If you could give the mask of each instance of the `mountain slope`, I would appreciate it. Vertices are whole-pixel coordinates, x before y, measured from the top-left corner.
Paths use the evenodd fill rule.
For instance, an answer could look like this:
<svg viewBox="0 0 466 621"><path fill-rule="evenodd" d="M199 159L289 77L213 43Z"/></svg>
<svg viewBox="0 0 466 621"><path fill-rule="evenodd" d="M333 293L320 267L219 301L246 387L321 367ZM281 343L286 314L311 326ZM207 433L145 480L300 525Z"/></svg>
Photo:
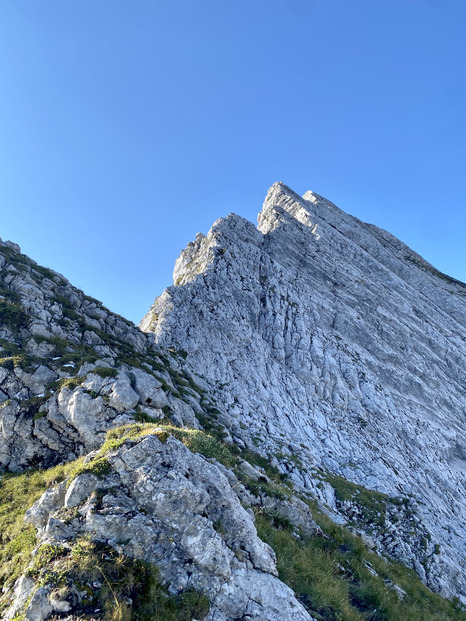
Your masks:
<svg viewBox="0 0 466 621"><path fill-rule="evenodd" d="M32 466L46 466L73 459L99 447L104 442L106 429L141 419L168 420L177 423L198 427L195 411L202 413L213 404L207 400L204 406L200 405L202 390L191 377L181 377L178 372L179 354L154 347L132 323L110 312L98 301L90 298L74 287L61 275L40 266L20 252L17 245L0 244L0 401L2 428L2 440L0 448L0 466L11 471L19 471Z"/></svg>
<svg viewBox="0 0 466 621"><path fill-rule="evenodd" d="M210 339L200 332L206 362L217 351L218 370L192 366L193 352L154 344L154 339L77 289L58 274L23 255L16 244L0 242L0 616L6 621L87 620L120 621L182 621L287 620L422 621L466 619L464 608L427 590L413 571L380 552L384 549L426 575L434 587L450 596L456 585L442 569L442 550L422 521L422 510L410 496L377 492L336 475L340 466L322 448L312 457L298 430L282 424L281 412L266 408L260 425L251 412L247 426L238 414L245 398L258 399L253 392L247 397L239 374L236 391L211 379L222 372L224 324L212 322ZM280 343L281 332L274 334L265 311L258 323L248 305L250 291L229 290L235 271L228 256L236 237L231 233L220 246L201 236L177 264L177 279L215 271L215 263L224 257L230 271L222 287L232 314L228 338L233 346L238 326L253 320L254 329L246 327L241 344L253 346L254 332L258 327ZM223 313L215 283L205 282L197 300L200 310ZM248 243L264 237L247 222L228 218L248 234ZM249 368L252 388L262 370ZM244 283L254 263L242 264ZM268 367L275 374L281 356ZM164 309L177 324L173 312L165 304ZM264 352L258 347L256 365ZM311 235L320 235L312 224ZM235 367L234 356L227 363Z"/></svg>
<svg viewBox="0 0 466 621"><path fill-rule="evenodd" d="M258 448L299 485L311 491L353 525L370 533L380 548L414 568L430 587L446 595L465 596L466 486L465 387L466 285L441 273L389 233L355 219L312 191L300 197L280 182L270 189L258 219L258 228L234 214L216 222L206 237L200 234L181 254L174 269L174 283L156 301L139 326L145 331L154 333L157 344L187 350L187 364L205 377L227 415L221 419L237 443ZM345 479L387 495L372 511L358 501L358 490L341 483ZM408 509L399 514L397 502Z"/></svg>
<svg viewBox="0 0 466 621"><path fill-rule="evenodd" d="M221 459L225 451L200 429L198 418L217 431L215 403L202 386L203 381L179 368L185 352L159 349L144 333L71 285L65 278L21 254L19 245L0 242L0 466L9 473L1 478L0 610L4 620L40 621L51 618L133 619L188 619L201 615L212 621L225 621L247 615L252 619L312 619L291 589L277 578L276 559L272 549L257 537L252 510L241 505L263 505L233 474L218 462L209 463L204 455ZM284 510L313 526L309 509L297 499L284 503ZM227 452L227 464L245 468L243 459ZM248 480L266 478L249 465ZM108 429L115 434L102 449ZM126 602L136 597L134 611Z"/></svg>

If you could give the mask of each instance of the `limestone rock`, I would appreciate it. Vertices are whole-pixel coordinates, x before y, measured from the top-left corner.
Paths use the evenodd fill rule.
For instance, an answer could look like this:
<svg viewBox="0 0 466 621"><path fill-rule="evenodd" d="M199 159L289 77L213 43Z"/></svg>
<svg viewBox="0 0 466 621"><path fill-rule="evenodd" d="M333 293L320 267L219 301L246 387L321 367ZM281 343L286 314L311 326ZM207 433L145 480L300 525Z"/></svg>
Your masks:
<svg viewBox="0 0 466 621"><path fill-rule="evenodd" d="M65 482L56 490L50 490L28 511L28 521L36 525L40 541L57 546L88 532L96 540L122 550L128 555L156 564L164 582L172 593L191 587L206 594L212 604L208 619L230 621L240 618L275 621L303 621L312 619L289 588L277 578L276 560L273 550L258 538L252 517L243 507L222 468L198 454L193 454L180 442L171 436L163 442L154 435L148 435L135 442L128 442L114 452L106 455L112 469L103 479L89 473L82 473L69 484ZM57 607L48 595L50 590L47 584L38 588L36 583L33 597L26 610L26 618L45 619ZM24 592L32 593L32 587L22 579L16 587L16 599L10 610L18 611L25 600ZM65 523L62 516L64 508L76 508L76 517ZM99 503L96 502L95 490L99 490Z"/></svg>
<svg viewBox="0 0 466 621"><path fill-rule="evenodd" d="M316 193L307 192L302 198L280 182L270 188L258 221L258 227L233 214L216 222L207 236L198 235L181 254L175 265L174 282L156 301L139 326L153 335L158 345L187 351L187 367L203 375L211 391L225 411L222 421L236 442L259 448L265 456L280 455L279 466L298 485L309 490L347 521L360 522L355 508L339 506L330 483L314 478L317 468L415 505L417 537L409 537L397 530L391 543L370 524L368 534L378 540L378 546L416 569L430 587L466 598L465 546L466 519L465 488L466 285L443 274L386 231L353 218ZM438 561L431 546L426 554L417 543L423 530L444 550Z"/></svg>
<svg viewBox="0 0 466 621"><path fill-rule="evenodd" d="M46 466L73 459L99 447L108 429L133 422L135 416L162 419L166 417L176 424L200 427L194 412L202 413L210 400L201 405L201 395L192 389L186 377L180 377L178 360L175 354L161 351L147 336L129 322L115 315L71 285L64 277L47 268L43 268L21 253L15 244L0 243L0 301L7 305L5 314L0 316L0 467L16 472L32 466Z"/></svg>

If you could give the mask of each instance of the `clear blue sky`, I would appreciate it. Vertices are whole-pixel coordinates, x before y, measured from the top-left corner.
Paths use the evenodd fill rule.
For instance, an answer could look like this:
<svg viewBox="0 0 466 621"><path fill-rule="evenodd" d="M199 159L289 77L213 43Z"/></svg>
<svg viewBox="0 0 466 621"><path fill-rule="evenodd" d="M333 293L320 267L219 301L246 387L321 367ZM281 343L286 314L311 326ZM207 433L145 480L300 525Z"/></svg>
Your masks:
<svg viewBox="0 0 466 621"><path fill-rule="evenodd" d="M465 282L466 182L466 1L460 0L172 0L2 0L0 14L0 237L18 242L33 259L55 269L115 311L137 322L170 281L174 262L181 249L200 231L206 233L214 221L232 211L254 221L270 184L280 179L300 193L310 189L322 194L353 215L391 231L443 271Z"/></svg>

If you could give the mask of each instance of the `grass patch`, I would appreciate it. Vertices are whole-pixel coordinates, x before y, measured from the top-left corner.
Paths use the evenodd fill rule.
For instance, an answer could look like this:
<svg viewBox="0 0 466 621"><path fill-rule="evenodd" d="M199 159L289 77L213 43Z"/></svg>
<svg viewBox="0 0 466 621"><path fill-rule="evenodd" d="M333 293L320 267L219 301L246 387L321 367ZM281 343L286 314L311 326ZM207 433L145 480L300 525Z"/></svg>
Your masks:
<svg viewBox="0 0 466 621"><path fill-rule="evenodd" d="M66 307L62 308L63 317L72 321L76 321L80 322L85 320L84 319L82 315L81 315L72 308L71 308Z"/></svg>
<svg viewBox="0 0 466 621"><path fill-rule="evenodd" d="M19 403L22 412L23 412L27 415L25 416L32 417L35 421L43 416L38 416L42 405L52 396L50 392L47 392L43 397L36 396L29 399L20 401ZM47 413L41 413L45 416Z"/></svg>
<svg viewBox="0 0 466 621"><path fill-rule="evenodd" d="M35 529L24 524L24 513L48 488L57 484L65 479L70 469L70 465L65 466L59 466L46 470L29 471L21 474L3 474L0 483L0 590L14 582L25 569L29 563L31 553L36 544ZM2 602L0 597L0 610L2 610Z"/></svg>
<svg viewBox="0 0 466 621"><path fill-rule="evenodd" d="M29 373L33 373L42 361L42 359L31 355L22 350L13 343L4 342L3 351L2 353L8 353L9 355L0 359L0 366L7 369L12 370L17 367L19 367L23 370Z"/></svg>
<svg viewBox="0 0 466 621"><path fill-rule="evenodd" d="M169 353L174 355L176 357L186 360L188 353L186 350L182 349L178 350L172 347L169 347L168 350Z"/></svg>
<svg viewBox="0 0 466 621"><path fill-rule="evenodd" d="M107 378L109 377L114 378L118 375L118 371L116 368L112 368L100 366L92 370L92 373L96 374L102 378Z"/></svg>
<svg viewBox="0 0 466 621"><path fill-rule="evenodd" d="M385 521L387 504L392 500L388 495L372 490L363 487L353 483L340 476L328 473L323 474L319 473L317 476L323 480L331 484L334 490L337 500L341 502L350 501L356 503L362 512L365 523L372 523L383 528Z"/></svg>
<svg viewBox="0 0 466 621"><path fill-rule="evenodd" d="M353 535L346 529L337 525L318 510L316 503L307 500L314 518L326 536L296 537L291 530L277 521L277 517L261 510L256 510L256 526L259 536L275 549L280 579L290 586L307 609L317 620L352 621L398 621L405 619L411 621L466 621L466 614L457 603L445 600L424 586L414 571L395 561L385 560L368 550L360 538ZM407 594L402 601L393 589L388 586L393 583L401 587ZM368 564L378 575L374 577L368 569Z"/></svg>
<svg viewBox="0 0 466 621"><path fill-rule="evenodd" d="M49 268L43 267L39 265L35 265L34 264L33 269L44 277L49 279L50 280L54 281L55 279L55 274Z"/></svg>
<svg viewBox="0 0 466 621"><path fill-rule="evenodd" d="M0 286L0 297L11 304L18 305L20 305L20 298L19 294L15 291L5 286Z"/></svg>
<svg viewBox="0 0 466 621"><path fill-rule="evenodd" d="M53 355L55 357L60 356L60 359L56 363L60 366L70 363L77 365L81 365L87 362L91 363L95 362L98 358L95 351L89 346L82 344L71 343L70 341L59 337L46 337L38 335L34 335L34 340L39 343L44 342L48 343L54 346Z"/></svg>
<svg viewBox="0 0 466 621"><path fill-rule="evenodd" d="M246 448L241 451L241 457L246 461L263 469L267 476L271 479L278 484L284 483L287 479L287 475L279 471L276 467L272 465L268 459Z"/></svg>
<svg viewBox="0 0 466 621"><path fill-rule="evenodd" d="M6 357L16 356L20 355L22 351L17 343L12 342L5 339L0 339L1 354Z"/></svg>
<svg viewBox="0 0 466 621"><path fill-rule="evenodd" d="M80 475L86 473L95 475L99 478L103 478L107 475L111 473L112 469L111 465L107 458L99 454L99 455L87 463L84 463L83 459L81 458L73 462L68 476L69 476L68 486L71 482L71 481Z"/></svg>
<svg viewBox="0 0 466 621"><path fill-rule="evenodd" d="M18 303L13 303L8 300L4 300L0 299L0 322L6 325L16 334L21 329L27 327L29 320L29 316Z"/></svg>
<svg viewBox="0 0 466 621"><path fill-rule="evenodd" d="M227 467L233 467L236 463L236 458L229 450L227 446L221 443L210 435L202 431L197 430L180 428L170 425L162 425L152 422L153 423L127 425L109 431L106 436L107 440L102 447L102 453L106 453L110 450L115 450L128 440L137 440L147 435L156 435L163 443L171 435L180 441L193 453L200 453L206 457L215 459Z"/></svg>
<svg viewBox="0 0 466 621"><path fill-rule="evenodd" d="M150 416L139 408L138 408L134 414L133 415L135 422L140 423L146 423L150 424L155 422L153 417Z"/></svg>
<svg viewBox="0 0 466 621"><path fill-rule="evenodd" d="M73 587L86 592L80 603L73 604L73 615L82 618L94 618L95 609L101 609L101 614L97 616L107 621L190 621L194 619L204 619L209 610L209 601L206 596L191 589L171 596L161 584L157 568L151 564L124 556L109 546L92 541L91 536L82 536L68 547L62 546L44 545L39 550L29 573L41 584L51 584L63 599L71 598Z"/></svg>
<svg viewBox="0 0 466 621"><path fill-rule="evenodd" d="M57 380L50 385L50 389L52 389L57 392L67 387L69 390L73 390L82 384L85 378L77 376L79 377L74 377L64 378Z"/></svg>
<svg viewBox="0 0 466 621"><path fill-rule="evenodd" d="M248 490L255 496L268 496L276 498L279 500L284 500L290 497L291 493L290 489L284 486L278 485L274 483L268 483L260 480L255 480L242 473L239 473L239 478Z"/></svg>

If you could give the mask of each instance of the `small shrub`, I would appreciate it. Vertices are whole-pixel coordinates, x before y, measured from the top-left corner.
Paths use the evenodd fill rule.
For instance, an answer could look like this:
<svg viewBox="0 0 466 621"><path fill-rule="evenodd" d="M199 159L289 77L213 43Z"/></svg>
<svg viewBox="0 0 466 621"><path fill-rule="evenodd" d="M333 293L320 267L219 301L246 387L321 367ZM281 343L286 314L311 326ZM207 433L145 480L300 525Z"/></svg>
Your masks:
<svg viewBox="0 0 466 621"><path fill-rule="evenodd" d="M69 378L63 378L52 383L50 388L58 392L59 391L65 388L72 390L81 385L84 381L84 377L71 377Z"/></svg>
<svg viewBox="0 0 466 621"><path fill-rule="evenodd" d="M262 513L263 513L266 518L270 521L273 527L280 530L293 531L294 529L292 522L284 515L278 511L274 510L270 511L265 509Z"/></svg>
<svg viewBox="0 0 466 621"><path fill-rule="evenodd" d="M291 495L290 490L282 486L272 483L263 482L259 480L255 480L243 474L239 471L237 474L244 485L255 496L268 496L276 498L279 500L284 500Z"/></svg>
<svg viewBox="0 0 466 621"><path fill-rule="evenodd" d="M325 473L321 476L324 480L331 484L335 492L335 496L340 502L351 501L355 503L360 508L365 522L372 523L379 527L384 526L387 506L387 503L391 501L388 495L372 490L363 487L353 483L342 477L334 474Z"/></svg>
<svg viewBox="0 0 466 621"><path fill-rule="evenodd" d="M100 366L102 367L97 367L91 372L98 375L103 378L107 378L110 377L114 378L118 375L118 371L116 368L112 368L106 367Z"/></svg>
<svg viewBox="0 0 466 621"><path fill-rule="evenodd" d="M73 321L79 321L83 319L81 315L74 310L73 308L66 307L62 309L63 317L64 317Z"/></svg>
<svg viewBox="0 0 466 621"><path fill-rule="evenodd" d="M48 268L37 265L35 265L33 269L44 277L49 279L53 281L55 276L55 274L49 269Z"/></svg>
<svg viewBox="0 0 466 621"><path fill-rule="evenodd" d="M19 331L22 328L27 327L29 321L29 317L25 311L18 305L0 299L0 322L8 326L15 332Z"/></svg>
<svg viewBox="0 0 466 621"><path fill-rule="evenodd" d="M139 423L153 423L154 419L146 413L139 409L133 415L134 420Z"/></svg>
<svg viewBox="0 0 466 621"><path fill-rule="evenodd" d="M83 463L82 459L76 461L73 469L71 470L68 485L72 482L71 481L80 475L86 473L93 474L99 478L103 478L112 472L112 467L109 461L103 456L99 455L87 463Z"/></svg>
<svg viewBox="0 0 466 621"><path fill-rule="evenodd" d="M38 416L41 406L51 397L51 393L47 393L41 397L37 396L26 400L23 400L19 402L21 409L28 417L31 417L35 420L39 419L46 415L46 412L41 412L42 416Z"/></svg>
<svg viewBox="0 0 466 621"><path fill-rule="evenodd" d="M35 555L31 566L26 573L26 576L35 578L37 579L42 568L46 567L57 558L69 553L69 549L62 545L43 544L38 550Z"/></svg>

